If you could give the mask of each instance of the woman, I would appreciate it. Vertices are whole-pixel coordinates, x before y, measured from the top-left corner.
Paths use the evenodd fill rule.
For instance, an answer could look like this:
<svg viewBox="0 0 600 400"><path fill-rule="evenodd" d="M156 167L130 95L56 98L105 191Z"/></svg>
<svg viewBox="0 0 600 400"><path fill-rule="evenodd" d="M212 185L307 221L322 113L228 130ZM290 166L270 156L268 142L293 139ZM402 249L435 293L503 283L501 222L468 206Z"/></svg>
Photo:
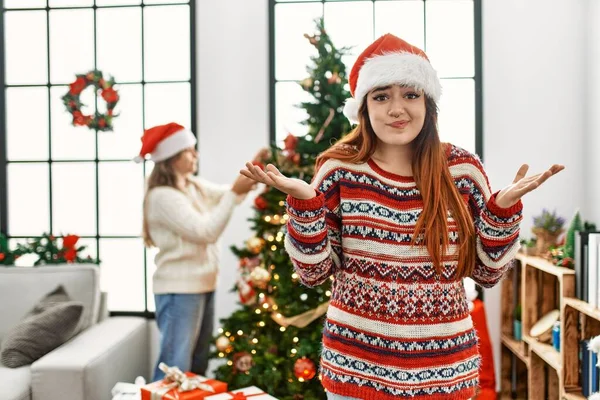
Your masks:
<svg viewBox="0 0 600 400"><path fill-rule="evenodd" d="M155 258L156 270L153 277L153 288L156 306L156 319L160 333L160 352L153 379L163 379L164 373L157 367L162 361L169 366L176 366L183 370L205 375L207 366L210 341L213 331L214 307L214 296L219 268L219 250L217 242L229 221L235 206L240 203L256 182L240 175L231 187L215 185L192 175L197 171L196 137L176 122L147 129L142 138L142 147L138 161L149 155L156 164L148 180L144 204L143 238L147 247L156 246L159 251Z"/></svg>
<svg viewBox="0 0 600 400"><path fill-rule="evenodd" d="M463 283L463 277L471 277L482 286L490 287L496 284L510 265L517 250L522 207L520 198L565 167L556 164L542 174L526 177L527 165L521 166L512 185L492 194L485 172L477 156L450 144L441 144L437 129L437 104L441 91L439 79L423 51L388 33L376 40L358 57L349 77L352 98L347 101L343 112L357 126L351 133L320 155L312 185L283 176L272 164L264 171L248 163L241 174L287 193L288 226L286 249L303 283L309 286L318 285L333 275L332 295L323 332L323 349L321 359L322 382L330 399L469 399L476 395L480 359Z"/></svg>

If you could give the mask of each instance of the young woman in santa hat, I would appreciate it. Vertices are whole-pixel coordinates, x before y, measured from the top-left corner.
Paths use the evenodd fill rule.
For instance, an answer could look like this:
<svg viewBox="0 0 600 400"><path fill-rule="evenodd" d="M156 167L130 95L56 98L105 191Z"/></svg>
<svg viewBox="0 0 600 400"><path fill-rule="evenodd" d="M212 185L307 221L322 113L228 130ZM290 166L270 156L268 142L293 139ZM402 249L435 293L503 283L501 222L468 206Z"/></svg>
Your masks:
<svg viewBox="0 0 600 400"><path fill-rule="evenodd" d="M214 306L214 296L219 268L219 250L216 243L229 221L235 206L240 203L256 182L240 175L231 186L214 184L193 175L197 170L196 139L192 132L175 122L146 129L142 138L142 149L135 161L139 162L148 156L155 164L148 181L144 201L143 236L146 246L159 248L154 262L157 268L153 276L153 288L156 306L156 319L160 333L160 352L153 379L161 379L165 375L157 366L162 362L171 367L176 366L183 370L205 375L211 336L213 332Z"/></svg>
<svg viewBox="0 0 600 400"><path fill-rule="evenodd" d="M478 157L454 145L441 143L437 128L437 103L441 94L440 80L423 51L388 33L378 39L361 53L351 71L349 80L352 96L343 107L345 114L357 127L318 158L316 174L311 185L284 176L271 164L264 171L248 163L241 174L274 187L288 194L287 209L290 219L287 226L286 249L303 283L309 286L318 285L333 276L332 295L324 327L321 360L322 382L330 399L352 398L378 400L405 398L418 399L470 399L477 392L480 357L462 279L469 276L482 286L494 286L510 266L519 246L519 225L522 218L521 198L565 167L556 164L541 174L527 176L528 167L523 165L510 185L495 193L491 191L486 174Z"/></svg>

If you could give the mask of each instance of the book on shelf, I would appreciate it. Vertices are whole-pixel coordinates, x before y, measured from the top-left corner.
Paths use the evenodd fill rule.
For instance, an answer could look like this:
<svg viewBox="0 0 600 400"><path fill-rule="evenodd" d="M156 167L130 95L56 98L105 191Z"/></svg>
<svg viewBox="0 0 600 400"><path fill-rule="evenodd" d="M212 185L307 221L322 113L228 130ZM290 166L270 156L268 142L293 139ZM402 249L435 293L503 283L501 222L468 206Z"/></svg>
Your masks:
<svg viewBox="0 0 600 400"><path fill-rule="evenodd" d="M593 307L597 308L600 304L600 232L585 232L577 231L575 234L575 252L574 256L575 276L575 296L580 299L588 303Z"/></svg>

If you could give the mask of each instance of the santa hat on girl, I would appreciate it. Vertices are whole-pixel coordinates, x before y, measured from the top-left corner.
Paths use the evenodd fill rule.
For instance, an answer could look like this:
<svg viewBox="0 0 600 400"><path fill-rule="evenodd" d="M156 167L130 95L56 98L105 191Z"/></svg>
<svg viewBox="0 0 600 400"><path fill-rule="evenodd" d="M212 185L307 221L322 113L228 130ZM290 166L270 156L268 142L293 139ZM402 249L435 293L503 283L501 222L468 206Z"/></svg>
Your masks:
<svg viewBox="0 0 600 400"><path fill-rule="evenodd" d="M156 126L145 130L141 139L142 143L142 147L139 155L134 158L134 161L140 162L147 158L148 154L153 162L159 162L167 159L190 147L196 146L197 140L193 133L177 123L168 123L168 124Z"/></svg>
<svg viewBox="0 0 600 400"><path fill-rule="evenodd" d="M358 123L358 115L360 107L366 94L373 89L384 86L394 84L407 85L422 91L437 103L441 94L441 85L436 72L431 65L425 53L420 49L391 34L385 34L370 45L361 53L353 66L349 77L349 81L352 98L347 99L344 108L344 115L353 123Z"/></svg>

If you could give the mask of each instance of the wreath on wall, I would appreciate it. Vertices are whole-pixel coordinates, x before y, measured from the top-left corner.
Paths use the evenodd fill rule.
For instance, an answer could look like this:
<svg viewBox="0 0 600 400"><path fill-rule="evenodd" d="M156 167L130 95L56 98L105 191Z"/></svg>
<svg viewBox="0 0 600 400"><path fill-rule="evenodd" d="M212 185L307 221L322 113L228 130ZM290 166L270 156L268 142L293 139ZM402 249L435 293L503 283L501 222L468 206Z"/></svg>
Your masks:
<svg viewBox="0 0 600 400"><path fill-rule="evenodd" d="M112 131L112 120L118 115L113 115L113 111L119 99L119 94L114 88L115 80L111 77L109 80L105 80L101 71L94 70L84 74L77 74L74 82L69 85L69 91L62 98L67 110L73 117L72 124L75 126L87 126L89 129L101 131ZM94 116L90 115L84 115L81 111L82 104L80 100L80 95L87 87L92 85L95 87L95 91L106 103L106 113L102 114L96 111Z"/></svg>

